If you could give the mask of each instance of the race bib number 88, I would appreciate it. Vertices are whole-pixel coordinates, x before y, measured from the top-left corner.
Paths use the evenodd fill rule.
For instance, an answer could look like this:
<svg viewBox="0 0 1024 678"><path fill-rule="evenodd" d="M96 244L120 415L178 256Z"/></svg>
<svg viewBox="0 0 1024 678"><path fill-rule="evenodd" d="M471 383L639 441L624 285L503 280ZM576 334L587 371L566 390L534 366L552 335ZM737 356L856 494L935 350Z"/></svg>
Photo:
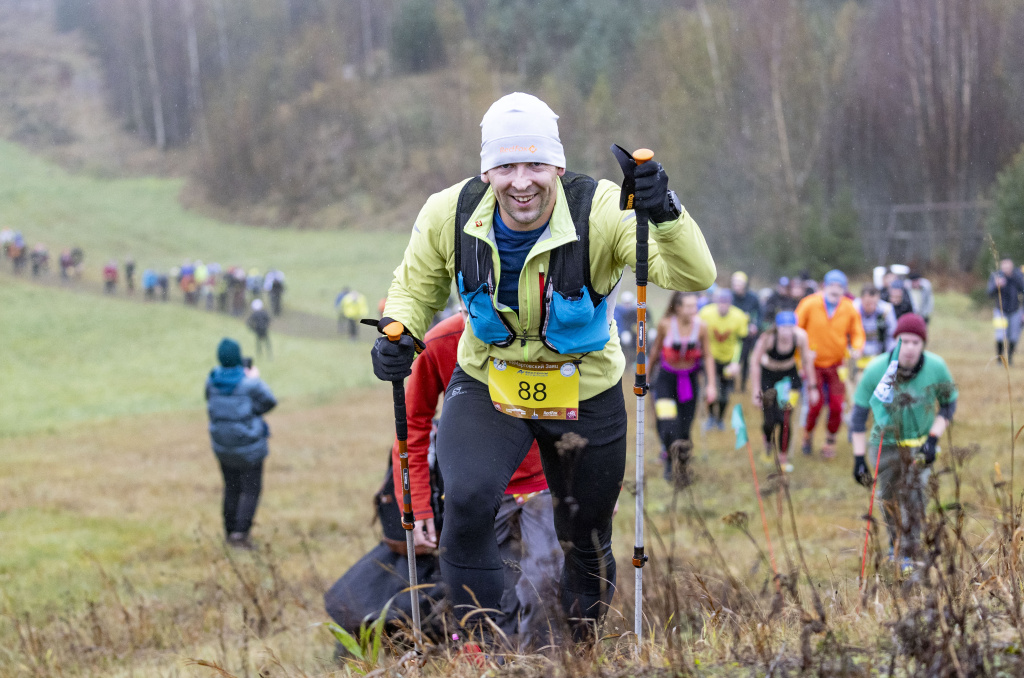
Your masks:
<svg viewBox="0 0 1024 678"><path fill-rule="evenodd" d="M491 359L488 369L489 392L494 406L497 410L514 417L526 419L541 419L574 420L578 419L579 395L579 370L574 362L552 363L532 363Z"/></svg>

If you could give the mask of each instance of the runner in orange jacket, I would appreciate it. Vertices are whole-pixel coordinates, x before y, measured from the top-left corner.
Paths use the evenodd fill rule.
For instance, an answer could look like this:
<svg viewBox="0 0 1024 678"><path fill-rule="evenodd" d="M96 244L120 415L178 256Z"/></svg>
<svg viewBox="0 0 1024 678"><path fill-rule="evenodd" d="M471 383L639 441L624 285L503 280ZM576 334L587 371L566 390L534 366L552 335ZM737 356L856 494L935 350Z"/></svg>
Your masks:
<svg viewBox="0 0 1024 678"><path fill-rule="evenodd" d="M836 435L842 422L842 409L845 398L845 385L838 373L849 351L854 358L859 358L865 343L865 335L859 314L850 299L845 296L847 278L841 271L834 269L825 274L822 291L805 297L798 306L796 312L798 326L807 332L810 348L815 354L814 364L816 376L816 386L819 396L816 402L810 402L805 423L805 436L802 450L805 455L811 455L813 448L813 431L827 396L829 410L826 440L821 449L823 458L832 458L835 453Z"/></svg>

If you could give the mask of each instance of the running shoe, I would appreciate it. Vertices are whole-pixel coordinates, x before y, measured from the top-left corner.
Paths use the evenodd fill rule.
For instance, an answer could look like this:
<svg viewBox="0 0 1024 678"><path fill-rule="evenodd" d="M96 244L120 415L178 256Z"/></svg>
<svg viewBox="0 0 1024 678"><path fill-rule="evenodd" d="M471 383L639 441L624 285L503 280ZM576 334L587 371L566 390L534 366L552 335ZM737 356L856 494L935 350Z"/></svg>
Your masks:
<svg viewBox="0 0 1024 678"><path fill-rule="evenodd" d="M810 436L804 439L802 446L802 455L809 456L813 454L812 443Z"/></svg>
<svg viewBox="0 0 1024 678"><path fill-rule="evenodd" d="M226 539L228 545L235 549L244 550L254 550L255 546L247 532L231 532Z"/></svg>
<svg viewBox="0 0 1024 678"><path fill-rule="evenodd" d="M824 444L821 449L821 456L825 459L832 459L835 455L835 451L836 439L834 435L828 435Z"/></svg>

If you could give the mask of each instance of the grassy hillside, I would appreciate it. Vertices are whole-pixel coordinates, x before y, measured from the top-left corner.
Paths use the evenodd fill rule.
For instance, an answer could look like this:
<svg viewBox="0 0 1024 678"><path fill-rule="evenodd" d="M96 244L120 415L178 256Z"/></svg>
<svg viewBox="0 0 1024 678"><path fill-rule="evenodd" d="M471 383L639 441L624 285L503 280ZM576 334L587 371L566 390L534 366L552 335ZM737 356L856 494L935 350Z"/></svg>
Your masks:
<svg viewBox="0 0 1024 678"><path fill-rule="evenodd" d="M371 227L358 231L305 232L291 229L260 229L221 222L184 210L177 199L183 185L180 180L155 178L107 179L69 173L14 144L0 141L0 226L22 231L28 243L45 242L55 259L64 247L81 246L85 253L86 282L99 280L102 267L110 258L123 262L129 255L136 260L139 272L148 267L166 270L187 258L257 269L279 268L287 275L286 306L321 315L333 315L333 300L343 285L362 290L374 302L385 294L393 269L400 261L411 227L378 231Z"/></svg>
<svg viewBox="0 0 1024 678"><path fill-rule="evenodd" d="M254 350L253 334L238 319L173 304L136 304L119 299L45 287L4 276L0 285L0 306L4 319L0 331L3 359L0 363L0 380L4 385L4 406L0 410L0 437L42 430L54 430L78 423L164 411L197 410L203 406L202 385L206 373L215 365L215 347L222 336L231 336L241 341L246 355ZM335 340L317 340L272 333L274 359L257 359L263 375L282 401L294 407L325 401L352 387L368 385L372 379L367 344Z"/></svg>

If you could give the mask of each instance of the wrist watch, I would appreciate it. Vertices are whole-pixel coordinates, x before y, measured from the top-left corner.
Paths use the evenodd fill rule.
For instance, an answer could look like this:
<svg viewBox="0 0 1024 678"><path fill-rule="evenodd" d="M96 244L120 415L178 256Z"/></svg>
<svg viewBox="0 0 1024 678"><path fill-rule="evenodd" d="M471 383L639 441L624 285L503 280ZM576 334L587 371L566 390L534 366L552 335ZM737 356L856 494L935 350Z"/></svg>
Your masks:
<svg viewBox="0 0 1024 678"><path fill-rule="evenodd" d="M671 220L678 219L682 212L682 205L680 200L674 190L668 190L666 195L667 195L669 205L666 214L671 216Z"/></svg>

